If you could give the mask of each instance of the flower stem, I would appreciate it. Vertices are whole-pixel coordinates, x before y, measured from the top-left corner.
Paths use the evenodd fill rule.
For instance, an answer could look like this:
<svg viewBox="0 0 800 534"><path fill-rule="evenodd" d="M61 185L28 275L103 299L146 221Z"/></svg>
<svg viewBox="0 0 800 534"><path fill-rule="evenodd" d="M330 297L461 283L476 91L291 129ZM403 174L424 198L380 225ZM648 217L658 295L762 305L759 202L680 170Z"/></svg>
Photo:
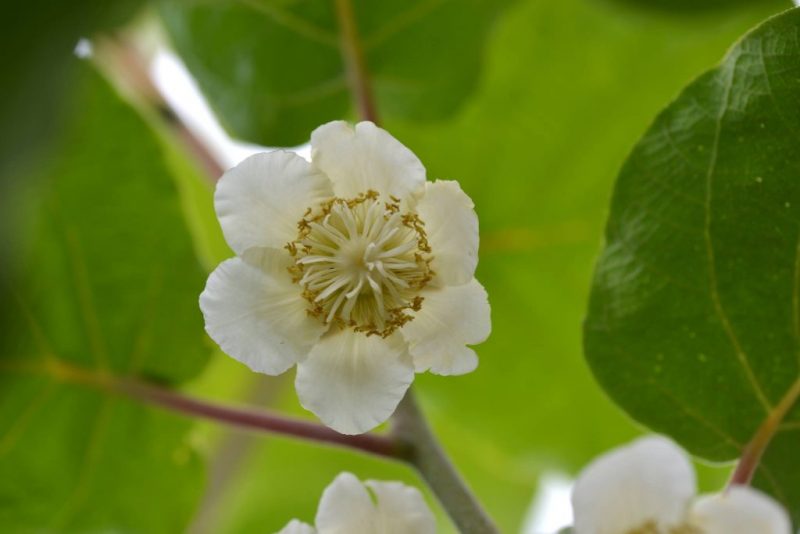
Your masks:
<svg viewBox="0 0 800 534"><path fill-rule="evenodd" d="M340 43L342 56L346 69L351 92L359 116L363 119L378 123L378 114L372 90L371 81L367 67L363 48L359 36L353 8L351 0L335 0L336 12L340 29Z"/></svg>
<svg viewBox="0 0 800 534"><path fill-rule="evenodd" d="M758 429L753 438L746 446L734 472L729 482L729 486L734 485L746 485L750 483L759 464L762 456L789 410L794 406L800 396L800 377L790 387L785 395L770 413Z"/></svg>
<svg viewBox="0 0 800 534"><path fill-rule="evenodd" d="M269 432L337 446L355 449L367 453L392 459L401 459L405 453L401 444L393 438L376 434L366 434L350 436L341 434L322 425L265 411L221 405L184 395L174 390L136 381L122 380L115 383L114 389L144 402L148 403L194 417L207 419L233 426Z"/></svg>
<svg viewBox="0 0 800 534"><path fill-rule="evenodd" d="M413 465L437 496L442 505L462 534L495 534L499 532L494 523L483 509L473 493L458 473L429 428L414 398L413 392L410 388L405 397L398 407L393 418L393 434L399 443L406 445L406 459Z"/></svg>
<svg viewBox="0 0 800 534"><path fill-rule="evenodd" d="M344 435L319 424L266 411L223 405L185 395L169 387L133 378L115 376L103 370L88 369L53 357L48 357L39 362L1 362L0 371L46 375L59 382L84 386L110 394L124 395L138 401L174 411L191 417L207 419L233 426L288 436L326 444L354 449L377 456L400 461L407 457L406 446L394 437L376 434Z"/></svg>

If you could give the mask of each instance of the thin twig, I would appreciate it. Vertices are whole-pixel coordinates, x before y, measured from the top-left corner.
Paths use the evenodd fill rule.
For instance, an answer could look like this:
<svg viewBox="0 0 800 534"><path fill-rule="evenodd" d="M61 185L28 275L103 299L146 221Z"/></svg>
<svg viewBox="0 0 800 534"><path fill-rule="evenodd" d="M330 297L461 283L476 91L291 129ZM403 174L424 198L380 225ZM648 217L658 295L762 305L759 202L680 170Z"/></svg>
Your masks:
<svg viewBox="0 0 800 534"><path fill-rule="evenodd" d="M728 485L745 485L750 484L764 453L788 412L795 404L800 396L800 377L790 387L787 392L777 405L773 408L756 432L753 438L746 446L734 472Z"/></svg>
<svg viewBox="0 0 800 534"><path fill-rule="evenodd" d="M171 388L133 378L116 376L104 370L86 368L51 356L36 362L7 363L1 370L9 372L28 373L46 375L59 382L85 386L111 394L125 395L135 400L171 410L188 416L207 419L233 426L277 434L357 450L389 459L402 460L407 456L406 446L390 436L375 434L343 435L323 425L267 411L223 405L189 396Z"/></svg>
<svg viewBox="0 0 800 534"><path fill-rule="evenodd" d="M175 411L189 416L207 419L237 427L274 433L332 445L354 449L367 453L391 459L400 459L405 453L402 446L393 438L376 434L344 435L322 425L265 411L221 405L188 396L174 390L140 382L123 380L116 383L114 389L142 401Z"/></svg>

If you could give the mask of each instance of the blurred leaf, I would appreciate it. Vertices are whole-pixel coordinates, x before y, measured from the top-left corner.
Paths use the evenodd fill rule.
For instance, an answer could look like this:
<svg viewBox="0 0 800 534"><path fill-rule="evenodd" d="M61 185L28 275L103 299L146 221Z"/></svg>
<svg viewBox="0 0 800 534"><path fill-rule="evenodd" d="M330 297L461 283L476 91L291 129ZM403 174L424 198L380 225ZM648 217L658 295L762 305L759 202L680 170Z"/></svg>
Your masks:
<svg viewBox="0 0 800 534"><path fill-rule="evenodd" d="M685 20L646 17L609 3L581 0L530 0L517 3L500 18L487 47L486 73L474 96L451 121L430 124L392 119L385 126L419 155L431 178L458 179L476 203L483 233L478 278L487 286L493 310L494 331L488 342L476 348L481 358L478 370L464 377L417 376L415 388L444 445L504 531L517 532L543 471L576 472L596 455L630 438L637 430L596 385L582 356L580 327L612 182L626 154L656 113L687 81L715 63L735 38L771 13L766 4ZM310 453L274 452L271 442L236 456L243 464L227 483L231 495L210 505L218 519L197 532L261 532L254 525L281 525L291 517L312 518L322 489L342 465L364 478L399 477L397 468L369 463L340 464L343 453L327 450ZM261 387L281 389L279 407L301 413L290 377L263 378ZM289 488L295 463L303 462L301 483L309 492ZM282 512L281 495L291 493Z"/></svg>
<svg viewBox="0 0 800 534"><path fill-rule="evenodd" d="M800 153L797 149L800 84L800 11L794 9L763 24L738 43L719 66L688 86L678 99L659 116L626 162L617 181L606 236L607 244L596 270L585 334L587 357L599 381L614 399L636 419L677 439L692 452L711 460L733 460L799 376L800 318L798 310L800 231ZM772 448L761 469L761 486L789 505L800 520L800 486L796 446ZM795 433L800 423L800 409L786 419Z"/></svg>
<svg viewBox="0 0 800 534"><path fill-rule="evenodd" d="M212 3L165 0L160 11L174 44L227 129L236 137L270 146L293 146L307 141L310 131L320 124L349 114L350 97L340 50L337 20L332 0L230 0ZM357 21L382 115L420 120L440 119L451 115L474 89L481 65L483 41L497 14L503 10L510 0L471 0L451 3L444 0L355 0Z"/></svg>
<svg viewBox="0 0 800 534"><path fill-rule="evenodd" d="M6 291L11 295L3 312L0 342L0 500L0 523L6 531L42 532L117 531L172 533L183 529L202 487L202 470L186 441L188 423L80 383L110 375L141 376L175 384L195 376L204 367L208 354L196 301L205 281L181 214L178 197L159 145L141 119L87 65L79 65L75 97L70 101L71 117L56 150L41 164L32 196L38 201L30 215L23 275Z"/></svg>
<svg viewBox="0 0 800 534"><path fill-rule="evenodd" d="M5 5L0 43L8 53L3 54L0 65L6 79L14 81L4 85L3 97L0 101L0 164L0 175L4 175L18 163L21 155L30 153L34 146L46 132L51 134L56 123L54 116L60 116L60 105L72 79L72 72L75 62L70 60L80 37L89 37L103 28L119 25L129 17L143 0L127 0L112 2L100 0L79 0L71 2L56 0L32 0L25 2L13 2Z"/></svg>
<svg viewBox="0 0 800 534"><path fill-rule="evenodd" d="M599 0L602 1L616 1L635 6L676 13L688 13L736 8L742 5L749 4L753 4L752 0ZM778 0L759 0L762 4L787 7L785 2L781 2Z"/></svg>
<svg viewBox="0 0 800 534"><path fill-rule="evenodd" d="M215 184L197 162L188 158L185 145L181 144L174 134L156 115L150 122L153 131L159 134L165 154L165 160L176 180L184 215L195 245L197 256L205 271L210 273L216 265L234 254L225 241L213 208L213 193Z"/></svg>
<svg viewBox="0 0 800 534"><path fill-rule="evenodd" d="M5 78L14 82L4 84L3 97L0 102L0 174L5 180L22 171L21 166L30 163L30 158L56 133L63 112L62 104L68 100L69 88L74 76L74 51L80 38L89 37L101 29L118 26L131 16L141 4L143 0L125 0L114 2L98 0L78 0L70 3L57 0L33 0L26 2L15 2L6 4L1 25L0 44L5 51L0 62Z"/></svg>
<svg viewBox="0 0 800 534"><path fill-rule="evenodd" d="M15 218L21 215L15 201L17 188L29 186L28 182L20 183L19 176L30 176L30 171L58 134L65 113L64 104L69 101L74 77L74 51L80 37L88 37L103 29L117 26L129 18L141 4L143 0L122 0L111 2L100 0L78 0L67 2L60 0L32 0L23 2L6 2L0 24L0 70L4 78L0 110L0 284L7 283L15 266L16 254L22 245Z"/></svg>

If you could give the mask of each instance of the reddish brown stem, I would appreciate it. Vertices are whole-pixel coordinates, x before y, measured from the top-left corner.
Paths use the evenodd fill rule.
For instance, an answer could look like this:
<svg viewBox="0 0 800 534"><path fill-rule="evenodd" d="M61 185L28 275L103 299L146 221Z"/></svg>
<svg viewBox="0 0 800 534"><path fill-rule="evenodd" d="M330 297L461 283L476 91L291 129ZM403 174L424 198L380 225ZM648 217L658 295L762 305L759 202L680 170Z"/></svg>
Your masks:
<svg viewBox="0 0 800 534"><path fill-rule="evenodd" d="M753 438L746 446L728 485L746 485L750 483L757 469L764 452L770 443L784 418L800 397L800 377L790 387L785 395L770 413L758 429Z"/></svg>
<svg viewBox="0 0 800 534"><path fill-rule="evenodd" d="M366 434L351 436L341 434L321 425L272 413L266 411L226 406L187 396L173 390L139 382L127 381L120 381L112 388L139 400L187 415L211 420L237 427L275 433L327 444L359 450L363 452L391 459L402 459L405 454L398 442L390 437L374 434Z"/></svg>

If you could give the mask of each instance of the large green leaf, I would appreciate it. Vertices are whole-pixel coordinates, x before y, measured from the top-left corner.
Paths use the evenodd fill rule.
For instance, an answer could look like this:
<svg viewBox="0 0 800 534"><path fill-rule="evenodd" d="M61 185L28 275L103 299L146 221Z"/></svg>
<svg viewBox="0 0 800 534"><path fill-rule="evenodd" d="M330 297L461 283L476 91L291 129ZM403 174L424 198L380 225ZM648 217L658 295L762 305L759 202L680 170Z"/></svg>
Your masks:
<svg viewBox="0 0 800 534"><path fill-rule="evenodd" d="M586 355L597 378L613 398L636 419L675 438L694 453L711 460L733 460L800 375L800 259L800 151L797 147L800 119L800 11L793 10L769 20L737 43L720 66L697 79L659 116L623 166L616 185L606 235L606 247L597 266L585 332ZM796 432L800 413L797 409L786 418L786 433L764 461L759 485L781 498L800 519L800 491Z"/></svg>
<svg viewBox="0 0 800 534"><path fill-rule="evenodd" d="M506 11L488 43L485 74L475 95L451 121L434 124L391 120L385 126L416 152L427 167L430 178L458 179L475 201L483 232L478 278L488 287L495 328L489 341L477 347L481 362L475 373L462 377L417 376L415 384L422 404L449 453L505 531L517 532L543 470L577 471L599 453L630 438L637 430L596 386L581 354L580 327L611 186L619 166L654 114L692 78L715 63L734 39L771 13L767 4L686 20L668 19L620 9L616 3L581 0L526 0ZM397 468L353 460L343 464L341 452L255 442L245 453L235 447L235 437L227 433L212 466L227 474L228 497L222 485L211 492L200 532L254 532L280 528L290 517L313 518L321 488L331 481L334 466L351 469L361 477L399 477ZM258 389L274 390L273 400L253 400L299 411L291 374L280 378L257 377ZM253 374L238 363L220 361L198 391L207 394L227 375L232 384ZM303 462L303 484L311 489L305 493L287 488L295 462ZM226 471L233 456L239 462L237 470Z"/></svg>
<svg viewBox="0 0 800 534"><path fill-rule="evenodd" d="M295 145L307 141L309 132L321 123L348 115L351 101L339 44L339 32L333 0L228 0L220 2L191 2L168 0L162 4L161 14L174 44L227 129L239 138L274 146ZM450 116L473 90L480 70L483 41L495 18L510 0L470 0L464 3L441 0L355 0L355 14L382 115L427 120Z"/></svg>
<svg viewBox="0 0 800 534"><path fill-rule="evenodd" d="M59 138L58 149L42 163L36 177L28 219L17 224L27 244L20 271L12 287L3 287L4 301L0 349L0 522L6 532L81 531L177 532L183 529L202 487L202 470L186 441L187 422L90 386L107 375L144 377L174 384L195 376L205 365L208 349L203 340L202 321L195 302L205 280L183 220L178 196L160 146L144 122L87 65L81 65L69 122Z"/></svg>

